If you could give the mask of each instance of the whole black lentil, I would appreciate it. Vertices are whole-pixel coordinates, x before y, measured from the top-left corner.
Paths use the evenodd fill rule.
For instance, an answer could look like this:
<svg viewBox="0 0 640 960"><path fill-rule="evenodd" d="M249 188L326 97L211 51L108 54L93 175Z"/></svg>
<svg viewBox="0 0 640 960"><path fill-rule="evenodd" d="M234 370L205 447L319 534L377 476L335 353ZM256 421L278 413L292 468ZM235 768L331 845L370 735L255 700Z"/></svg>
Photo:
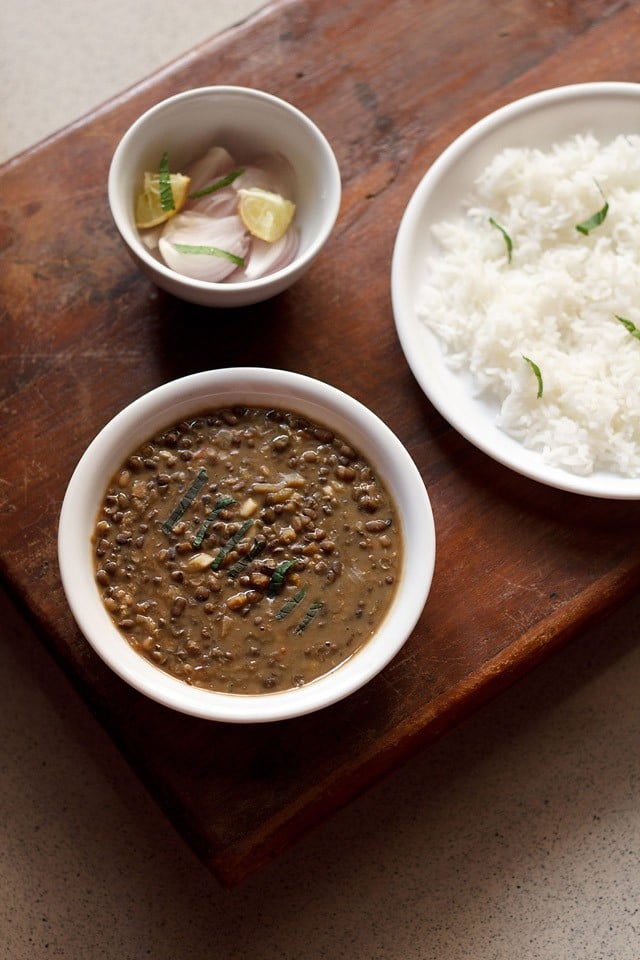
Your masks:
<svg viewBox="0 0 640 960"><path fill-rule="evenodd" d="M107 611L133 648L160 668L187 683L212 690L238 694L266 693L304 685L334 669L370 639L391 604L402 560L402 547L397 515L390 495L363 457L340 436L291 412L255 407L236 407L207 411L169 427L131 453L106 489L94 531L95 575ZM174 512L203 470L207 476L198 493L177 518Z"/></svg>

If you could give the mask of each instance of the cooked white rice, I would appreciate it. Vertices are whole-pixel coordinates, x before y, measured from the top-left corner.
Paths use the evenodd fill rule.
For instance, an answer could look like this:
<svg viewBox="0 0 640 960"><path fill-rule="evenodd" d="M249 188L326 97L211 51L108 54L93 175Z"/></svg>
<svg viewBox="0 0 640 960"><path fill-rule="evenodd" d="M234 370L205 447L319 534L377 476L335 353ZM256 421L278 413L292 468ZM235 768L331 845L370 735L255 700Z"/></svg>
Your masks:
<svg viewBox="0 0 640 960"><path fill-rule="evenodd" d="M419 308L421 318L442 342L448 364L457 371L470 371L479 394L491 395L499 404L498 426L529 449L539 451L547 463L586 476L599 469L633 477L640 476L640 342L615 317L622 316L640 329L640 136L622 136L603 146L592 136L581 136L557 145L547 152L535 149L507 149L497 155L476 182L462 219L436 225L433 230L443 253L430 259ZM605 198L610 207L603 223L585 236L575 228L604 206ZM537 399L538 382L531 366L522 357L529 357L541 370L543 395ZM514 244L510 264L504 235L489 222L490 217L505 230Z"/></svg>

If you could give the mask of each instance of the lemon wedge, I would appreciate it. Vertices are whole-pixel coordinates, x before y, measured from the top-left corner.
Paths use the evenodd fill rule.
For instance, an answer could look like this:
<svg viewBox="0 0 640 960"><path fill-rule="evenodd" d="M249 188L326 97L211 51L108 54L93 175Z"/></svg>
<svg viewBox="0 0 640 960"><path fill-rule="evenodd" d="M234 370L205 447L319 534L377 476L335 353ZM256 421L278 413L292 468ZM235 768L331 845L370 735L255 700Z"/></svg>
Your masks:
<svg viewBox="0 0 640 960"><path fill-rule="evenodd" d="M141 229L150 228L165 222L183 208L188 197L190 178L182 174L170 174L168 179L173 199L173 207L168 209L163 206L161 191L161 175L157 173L144 172L143 191L137 197L135 213L136 226Z"/></svg>
<svg viewBox="0 0 640 960"><path fill-rule="evenodd" d="M243 224L252 235L267 242L274 243L283 237L290 225L296 210L296 205L291 201L278 194L267 191L257 187L238 189L238 213Z"/></svg>

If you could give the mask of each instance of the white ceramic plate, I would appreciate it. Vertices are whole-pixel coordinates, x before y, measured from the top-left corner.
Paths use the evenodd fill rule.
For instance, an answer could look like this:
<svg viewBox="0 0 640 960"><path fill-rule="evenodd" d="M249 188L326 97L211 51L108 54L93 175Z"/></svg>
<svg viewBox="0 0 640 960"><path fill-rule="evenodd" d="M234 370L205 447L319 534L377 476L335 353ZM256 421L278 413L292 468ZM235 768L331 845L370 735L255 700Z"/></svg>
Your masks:
<svg viewBox="0 0 640 960"><path fill-rule="evenodd" d="M391 278L392 301L397 331L408 364L427 397L456 430L492 458L519 473L553 487L595 497L615 499L640 499L640 480L597 471L585 478L545 464L541 454L527 449L496 427L498 406L475 398L471 379L448 369L439 343L417 316L417 304L428 258L439 254L430 226L439 221L463 215L462 202L473 182L496 153L507 147L537 146L543 149L581 133L592 133L604 143L621 133L640 133L640 84L604 82L572 85L540 92L512 103L488 115L466 131L445 150L426 173L409 202L401 222L394 249Z"/></svg>

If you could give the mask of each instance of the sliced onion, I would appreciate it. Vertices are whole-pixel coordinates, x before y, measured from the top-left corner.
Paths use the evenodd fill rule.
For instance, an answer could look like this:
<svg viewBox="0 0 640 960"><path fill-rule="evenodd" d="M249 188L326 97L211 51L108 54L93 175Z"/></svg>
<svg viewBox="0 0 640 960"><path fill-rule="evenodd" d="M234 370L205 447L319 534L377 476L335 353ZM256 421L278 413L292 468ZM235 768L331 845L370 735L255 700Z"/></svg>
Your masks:
<svg viewBox="0 0 640 960"><path fill-rule="evenodd" d="M227 186L189 202L189 211L194 211L211 218L216 218L230 216L237 213L238 203L238 198L233 186Z"/></svg>
<svg viewBox="0 0 640 960"><path fill-rule="evenodd" d="M237 265L226 257L207 254L185 253L176 249L175 244L215 247L241 258L246 258L250 245L250 240L238 216L223 217L216 220L197 213L187 211L179 214L168 221L159 242L160 253L169 267L186 276L210 282L221 282L237 269Z"/></svg>
<svg viewBox="0 0 640 960"><path fill-rule="evenodd" d="M186 173L191 179L189 192L194 193L210 185L234 168L234 158L222 147L214 146L208 150L206 154L187 168Z"/></svg>
<svg viewBox="0 0 640 960"><path fill-rule="evenodd" d="M156 227L144 230L140 232L140 239L144 246L149 250L153 252L157 251L161 233L164 228L164 223Z"/></svg>
<svg viewBox="0 0 640 960"><path fill-rule="evenodd" d="M252 238L252 244L245 260L245 266L233 280L254 280L276 271L288 265L296 255L299 239L297 230L290 226L284 236L273 244L256 238Z"/></svg>

